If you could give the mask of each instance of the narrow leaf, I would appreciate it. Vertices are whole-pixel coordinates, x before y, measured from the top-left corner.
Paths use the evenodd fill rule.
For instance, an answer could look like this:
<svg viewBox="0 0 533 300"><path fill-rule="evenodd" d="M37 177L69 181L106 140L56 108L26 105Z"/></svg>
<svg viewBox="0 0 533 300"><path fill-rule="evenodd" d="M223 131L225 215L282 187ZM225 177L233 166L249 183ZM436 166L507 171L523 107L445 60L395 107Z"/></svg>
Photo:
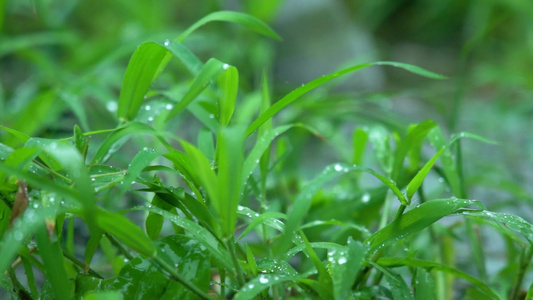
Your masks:
<svg viewBox="0 0 533 300"><path fill-rule="evenodd" d="M247 129L246 134L249 135L259 128L262 124L272 117L281 110L298 99L302 96L320 86L340 76L375 65L387 65L401 68L419 75L437 79L444 79L445 77L428 71L418 67L406 64L393 62L377 62L371 63L357 65L343 69L339 71L320 77L294 90L275 103L266 111L259 116Z"/></svg>
<svg viewBox="0 0 533 300"><path fill-rule="evenodd" d="M124 77L118 103L118 117L122 122L133 120L137 114L147 92L154 79L160 65L165 56L169 52L166 48L154 42L147 42L140 45L133 54L128 64Z"/></svg>
<svg viewBox="0 0 533 300"><path fill-rule="evenodd" d="M477 201L452 198L453 199L444 199L432 200L419 205L400 216L399 218L394 220L383 228L372 235L365 241L370 242L372 250L384 247L390 243L407 237L407 236L420 231L426 228L443 217L451 214L463 207L478 203Z"/></svg>
<svg viewBox="0 0 533 300"><path fill-rule="evenodd" d="M254 17L247 14L231 11L219 11L210 14L204 17L195 23L191 26L176 39L176 41L182 42L193 32L200 27L210 22L217 21L222 21L234 23L238 24L264 35L280 40L281 39L267 24L260 20Z"/></svg>
<svg viewBox="0 0 533 300"><path fill-rule="evenodd" d="M101 229L111 234L119 239L123 243L132 249L147 257L153 257L156 253L156 249L154 244L144 232L130 220L120 214L110 212L102 209L98 209L96 216L94 216L97 226Z"/></svg>

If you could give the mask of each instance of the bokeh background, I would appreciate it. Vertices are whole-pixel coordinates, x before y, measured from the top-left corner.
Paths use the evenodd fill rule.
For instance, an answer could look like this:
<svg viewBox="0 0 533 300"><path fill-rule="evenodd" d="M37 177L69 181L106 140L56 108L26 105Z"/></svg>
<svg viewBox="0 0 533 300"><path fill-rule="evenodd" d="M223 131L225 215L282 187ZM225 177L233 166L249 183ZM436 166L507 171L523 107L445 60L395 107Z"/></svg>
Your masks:
<svg viewBox="0 0 533 300"><path fill-rule="evenodd" d="M283 41L273 41L234 25L222 23L207 24L186 40L185 44L204 61L212 57L236 66L241 74L240 106L260 96L261 73L265 70L271 74L274 101L304 83L348 65L376 61L395 61L413 64L446 76L448 80L431 80L390 67L373 67L327 85L281 113L277 120L304 123L313 126L328 142L322 141L308 133L297 131L290 136L294 148L289 163L293 161L295 176L313 177L326 163L337 162L351 151L350 135L355 127L378 123L391 130L428 119L435 119L447 133L469 131L498 142L496 146L466 140L463 145L466 181L470 198L480 200L491 210L515 213L529 221L533 221L533 67L533 0L372 0L249 0L245 1L203 0L152 1L148 0L0 0L0 124L33 136L50 137L70 136L73 124L79 124L85 131L112 128L117 125L116 103L126 65L135 48L143 42L172 40L198 19L216 10L234 10L249 13L267 22L282 36ZM153 88L187 83L191 78L182 65L172 62ZM499 259L497 247L504 247L487 232L487 246L490 273L498 272L506 262ZM193 126L184 122L175 130L184 137ZM6 145L15 146L16 140L0 132ZM329 143L346 146L342 147L331 148ZM311 161L302 167L301 160Z"/></svg>

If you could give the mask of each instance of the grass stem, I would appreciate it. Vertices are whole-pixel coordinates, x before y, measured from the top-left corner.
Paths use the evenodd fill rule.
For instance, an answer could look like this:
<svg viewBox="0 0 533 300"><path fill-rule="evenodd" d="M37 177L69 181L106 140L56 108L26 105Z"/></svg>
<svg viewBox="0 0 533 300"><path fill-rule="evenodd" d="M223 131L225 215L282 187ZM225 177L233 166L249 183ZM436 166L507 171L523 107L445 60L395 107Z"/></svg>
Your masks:
<svg viewBox="0 0 533 300"><path fill-rule="evenodd" d="M530 264L533 257L533 246L529 243L523 250L520 257L520 263L519 270L510 292L509 299L513 300L515 299L519 299L520 291L523 280L527 269ZM530 299L529 297L525 299Z"/></svg>
<svg viewBox="0 0 533 300"><path fill-rule="evenodd" d="M244 286L245 282L244 276L236 254L236 251L234 243L235 243L234 238L232 238L228 240L227 239L226 244L227 246L229 251L235 268L236 276L240 286Z"/></svg>

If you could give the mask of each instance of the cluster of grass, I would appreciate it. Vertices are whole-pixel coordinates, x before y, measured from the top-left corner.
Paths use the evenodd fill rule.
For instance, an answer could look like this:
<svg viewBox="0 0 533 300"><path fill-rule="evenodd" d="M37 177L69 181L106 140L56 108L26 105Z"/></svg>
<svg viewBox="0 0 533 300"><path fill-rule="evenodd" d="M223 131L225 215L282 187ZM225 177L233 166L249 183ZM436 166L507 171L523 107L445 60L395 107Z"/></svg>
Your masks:
<svg viewBox="0 0 533 300"><path fill-rule="evenodd" d="M411 124L391 121L389 111L379 106L354 103L348 95L337 95L326 88L338 78L371 67L395 68L428 81L446 79L442 76L406 63L378 62L355 65L312 80L278 98L272 97L272 79L268 68L258 71L214 58L203 59L183 42L208 23L233 23L267 53L256 51L257 61L247 56L252 66L271 63L269 40L281 39L266 23L251 15L228 11L216 11L198 20L174 40L128 44L101 59L97 50L87 58L76 57L69 65L92 67L81 75L49 64L48 55L27 46L50 43L79 44L74 35L43 33L15 38L0 47L0 55L14 52L38 66L39 85L29 81L24 88L13 92L10 110L4 109L0 150L0 284L6 297L28 299L308 299L519 299L533 296L533 289L525 291L525 278L533 253L533 225L516 215L487 210L483 202L469 199L464 169L463 139L490 145L490 140L466 131L449 136L433 119ZM480 232L487 229L504 242L503 255L508 263L496 276L487 271L486 242ZM360 108L356 125L331 115L339 112L333 109ZM336 158L331 165L320 157L312 157L314 147L325 147ZM349 134L326 135L314 125L323 123ZM124 71L108 70L126 54L131 56ZM260 11L264 20L271 18L279 1L272 1L272 7ZM150 15L150 8L137 6L139 16ZM155 20L146 16L146 24L158 28ZM466 268L457 262L461 259L473 262ZM458 247L461 242L469 244L467 251ZM60 130L77 123L67 132ZM233 54L242 59L249 54Z"/></svg>

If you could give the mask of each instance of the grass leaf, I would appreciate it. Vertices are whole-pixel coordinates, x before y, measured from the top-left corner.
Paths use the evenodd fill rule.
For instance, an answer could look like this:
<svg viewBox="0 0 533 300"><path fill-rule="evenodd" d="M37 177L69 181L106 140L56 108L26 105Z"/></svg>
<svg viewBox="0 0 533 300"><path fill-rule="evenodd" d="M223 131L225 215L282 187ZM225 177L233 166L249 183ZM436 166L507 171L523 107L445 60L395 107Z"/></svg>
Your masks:
<svg viewBox="0 0 533 300"><path fill-rule="evenodd" d="M166 48L154 42L147 42L140 45L133 54L129 62L125 73L119 98L117 115L121 122L133 120L137 114L147 92L154 79L160 64L168 52Z"/></svg>
<svg viewBox="0 0 533 300"><path fill-rule="evenodd" d="M466 280L472 283L479 290L484 293L487 299L493 299L495 300L500 299L485 283L478 279L468 274L454 268L435 262L416 259L408 258L387 257L383 257L376 262L380 265L385 266L395 267L400 266L407 266L412 267L433 269L447 273Z"/></svg>
<svg viewBox="0 0 533 300"><path fill-rule="evenodd" d="M246 134L249 135L259 128L262 124L279 112L279 111L300 98L302 96L320 86L340 76L344 75L375 65L388 65L398 67L422 76L438 79L444 79L445 77L411 65L401 63L389 62L377 62L371 63L361 64L346 68L341 70L318 78L292 91L277 102L272 105L269 109L264 112L250 125L246 131Z"/></svg>
<svg viewBox="0 0 533 300"><path fill-rule="evenodd" d="M429 201L415 207L394 220L383 228L376 232L366 240L371 246L373 250L384 247L392 242L397 241L397 239L403 239L412 234L420 231L426 228L443 217L451 214L455 212L459 209L473 204L477 204L477 201L452 198L453 199L441 199Z"/></svg>
<svg viewBox="0 0 533 300"><path fill-rule="evenodd" d="M94 217L98 227L116 237L123 243L137 252L147 257L151 257L155 256L157 251L154 244L144 232L130 220L120 214L110 212L102 209L98 209L97 213Z"/></svg>
<svg viewBox="0 0 533 300"><path fill-rule="evenodd" d="M266 36L281 40L281 39L267 24L260 20L252 16L245 14L237 12L231 11L219 11L210 14L204 17L195 23L191 26L179 36L176 40L181 43L193 32L200 27L210 22L217 21L222 21L234 23L241 25L247 28L257 32Z"/></svg>
<svg viewBox="0 0 533 300"><path fill-rule="evenodd" d="M175 116L185 109L203 90L207 88L211 81L215 79L222 74L225 70L225 64L218 60L211 57L202 68L199 74L197 75L189 88L178 103L170 112L167 117L167 121L168 120Z"/></svg>

